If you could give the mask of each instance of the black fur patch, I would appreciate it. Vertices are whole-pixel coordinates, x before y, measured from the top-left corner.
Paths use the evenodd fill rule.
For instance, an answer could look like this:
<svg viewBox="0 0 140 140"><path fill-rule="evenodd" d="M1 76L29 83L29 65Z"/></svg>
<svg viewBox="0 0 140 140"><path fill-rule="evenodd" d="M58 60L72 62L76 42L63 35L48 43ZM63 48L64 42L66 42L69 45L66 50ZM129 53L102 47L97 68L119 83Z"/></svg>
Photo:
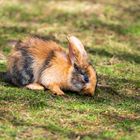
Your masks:
<svg viewBox="0 0 140 140"><path fill-rule="evenodd" d="M40 70L39 75L41 75L41 74L46 68L51 67L51 63L50 65L51 60L55 57L55 52L53 51L51 51L44 62L44 63L41 69Z"/></svg>
<svg viewBox="0 0 140 140"><path fill-rule="evenodd" d="M0 80L1 80L5 82L11 83L12 82L10 76L11 75L7 72L0 72Z"/></svg>
<svg viewBox="0 0 140 140"><path fill-rule="evenodd" d="M17 85L20 86L24 86L28 84L33 82L34 80L32 65L33 61L33 57L31 55L26 49L27 48L22 47L21 49L20 47L20 51L22 55L21 59L22 59L21 67L20 71L17 67L16 62L13 63L15 63L12 69L13 73L11 74L12 82Z"/></svg>

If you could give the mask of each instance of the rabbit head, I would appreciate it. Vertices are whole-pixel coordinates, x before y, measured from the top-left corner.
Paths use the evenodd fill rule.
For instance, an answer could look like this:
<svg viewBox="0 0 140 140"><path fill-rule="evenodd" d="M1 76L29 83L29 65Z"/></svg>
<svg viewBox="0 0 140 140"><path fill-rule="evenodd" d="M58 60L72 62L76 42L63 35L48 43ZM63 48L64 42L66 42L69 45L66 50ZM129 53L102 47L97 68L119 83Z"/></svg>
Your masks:
<svg viewBox="0 0 140 140"><path fill-rule="evenodd" d="M89 62L88 55L84 47L84 46L79 39L74 36L69 36L71 37L67 37L67 38L69 42L69 58L70 62L73 67L72 75L71 80L73 90L80 92L82 92L86 94L93 95L94 93L97 81L96 78L96 73L95 71Z"/></svg>

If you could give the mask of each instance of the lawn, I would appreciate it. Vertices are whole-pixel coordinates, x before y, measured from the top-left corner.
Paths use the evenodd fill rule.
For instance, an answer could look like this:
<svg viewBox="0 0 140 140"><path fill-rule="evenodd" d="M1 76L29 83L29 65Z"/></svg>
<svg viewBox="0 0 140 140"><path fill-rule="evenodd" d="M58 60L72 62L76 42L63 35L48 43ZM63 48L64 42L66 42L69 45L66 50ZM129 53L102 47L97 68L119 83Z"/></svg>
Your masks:
<svg viewBox="0 0 140 140"><path fill-rule="evenodd" d="M49 91L33 91L15 87L5 82L0 79L0 140L12 140L16 139L33 140L56 139L61 140L65 139L78 140L136 140L140 139L140 5L139 0L128 0L124 1L120 0L66 0L68 1L60 0L0 0L0 72L6 71L6 59L12 48L12 45L15 40L22 39L29 35L36 35L55 40L66 48L67 44L66 35L71 34L79 37L85 46L91 61L97 72L98 78L98 84L95 96L91 97L84 96L73 92L65 92L69 96L64 97L52 96Z"/></svg>

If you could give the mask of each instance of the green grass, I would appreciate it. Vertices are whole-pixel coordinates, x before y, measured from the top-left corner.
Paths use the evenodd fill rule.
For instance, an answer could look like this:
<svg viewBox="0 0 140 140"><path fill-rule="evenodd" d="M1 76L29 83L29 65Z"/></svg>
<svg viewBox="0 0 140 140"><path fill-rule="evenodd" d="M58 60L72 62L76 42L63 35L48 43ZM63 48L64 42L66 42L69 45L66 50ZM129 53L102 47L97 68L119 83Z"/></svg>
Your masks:
<svg viewBox="0 0 140 140"><path fill-rule="evenodd" d="M32 0L28 1L20 0L4 0L0 2L1 7L0 10L0 53L3 53L7 57L12 48L10 41L21 39L31 34L34 35L40 35L46 38L52 38L58 41L62 46L67 47L67 42L65 36L68 34L72 34L79 37L85 45L92 63L95 67L98 75L98 85L96 93L94 97L87 97L71 92L65 92L69 96L61 97L52 96L49 91L33 91L12 86L0 79L0 140L19 139L34 139L38 140L49 139L62 139L101 140L136 140L140 139L140 45L140 27L139 4L138 0L132 1L124 1L118 0L114 1L112 0L104 1L100 0L96 2L90 1L80 1L76 0L66 1L56 0L52 1L46 0ZM0 71L6 71L6 61L0 58Z"/></svg>

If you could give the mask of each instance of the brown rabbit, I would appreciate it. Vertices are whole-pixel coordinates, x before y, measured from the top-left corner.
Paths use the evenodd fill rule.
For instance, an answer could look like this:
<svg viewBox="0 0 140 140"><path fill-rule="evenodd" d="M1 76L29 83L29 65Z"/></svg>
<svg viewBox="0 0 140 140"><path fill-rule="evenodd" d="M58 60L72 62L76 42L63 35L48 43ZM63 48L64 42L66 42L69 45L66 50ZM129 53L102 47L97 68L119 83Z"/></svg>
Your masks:
<svg viewBox="0 0 140 140"><path fill-rule="evenodd" d="M96 79L96 73L95 71L89 62L87 53L86 52L83 45L78 38L77 38L73 36L69 36L71 37L67 37L67 38L69 42L69 51L67 54L65 51L61 46L56 43L52 41L45 41L41 39L29 37L23 41L19 41L16 45L13 51L9 57L8 64L8 74L13 84L18 85L16 86L26 87L30 89L49 89L51 90L53 94L62 95L65 93L61 90L70 90L78 92L82 92L86 94L93 95L95 90L97 80Z"/></svg>

